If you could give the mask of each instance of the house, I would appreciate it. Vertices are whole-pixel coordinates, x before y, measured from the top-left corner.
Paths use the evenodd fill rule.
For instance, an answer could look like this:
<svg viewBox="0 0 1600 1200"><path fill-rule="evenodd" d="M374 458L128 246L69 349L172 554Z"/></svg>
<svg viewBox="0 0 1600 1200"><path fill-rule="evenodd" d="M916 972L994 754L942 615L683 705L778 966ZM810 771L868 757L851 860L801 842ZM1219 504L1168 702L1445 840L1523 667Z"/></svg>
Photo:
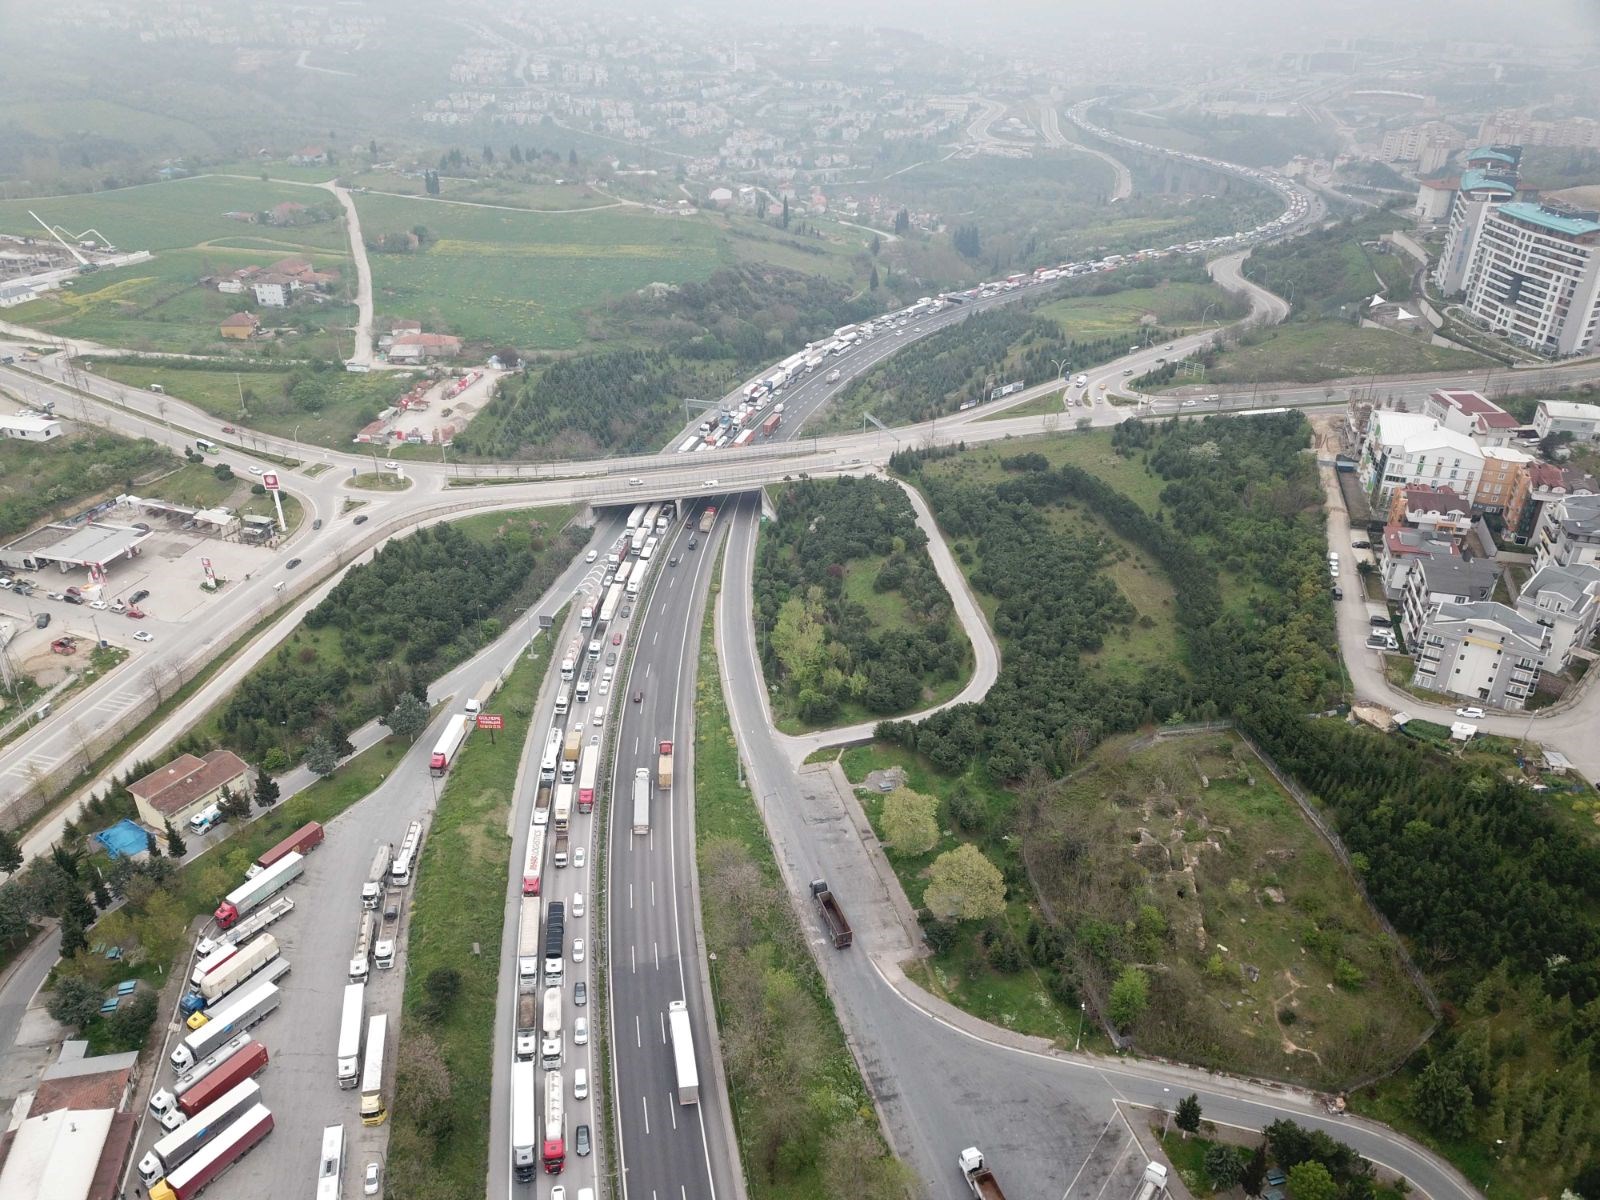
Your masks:
<svg viewBox="0 0 1600 1200"><path fill-rule="evenodd" d="M1475 391L1451 389L1441 389L1430 394L1423 404L1423 415L1435 420L1445 429L1465 435L1482 447L1505 446L1511 441L1519 424L1516 418Z"/></svg>
<svg viewBox="0 0 1600 1200"><path fill-rule="evenodd" d="M1378 410L1371 414L1358 466L1359 476L1374 508L1386 508L1395 489L1410 484L1447 485L1472 501L1483 465L1483 451L1470 437L1444 428L1436 419L1420 414Z"/></svg>
<svg viewBox="0 0 1600 1200"><path fill-rule="evenodd" d="M16 1109L10 1130L0 1136L0 1196L22 1200L113 1200L120 1196L119 1182L132 1148L139 1115L129 1110L138 1053L87 1057L88 1042L74 1039L64 1042L59 1059L45 1069L37 1090Z"/></svg>
<svg viewBox="0 0 1600 1200"><path fill-rule="evenodd" d="M1448 537L1397 524L1389 524L1385 528L1382 542L1377 554L1381 579L1385 595L1390 600L1399 600L1411 563L1438 557L1459 557L1460 552L1454 540Z"/></svg>
<svg viewBox="0 0 1600 1200"><path fill-rule="evenodd" d="M1430 610L1412 643L1418 652L1413 685L1500 707L1521 708L1535 691L1549 651L1548 630L1502 603L1443 603Z"/></svg>
<svg viewBox="0 0 1600 1200"><path fill-rule="evenodd" d="M393 319L389 331L392 338L401 338L422 333L422 326L420 321L408 319Z"/></svg>
<svg viewBox="0 0 1600 1200"><path fill-rule="evenodd" d="M291 164L299 166L324 165L329 162L328 151L322 146L305 146L292 155L289 160Z"/></svg>
<svg viewBox="0 0 1600 1200"><path fill-rule="evenodd" d="M238 793L248 788L251 781L251 768L230 750L213 750L202 759L186 753L129 786L141 820L150 828L160 830L168 819L178 826L195 813L218 800L225 786Z"/></svg>
<svg viewBox="0 0 1600 1200"><path fill-rule="evenodd" d="M1566 496L1548 506L1542 515L1533 539L1536 567L1541 569L1552 562L1562 566L1600 565L1600 495Z"/></svg>
<svg viewBox="0 0 1600 1200"><path fill-rule="evenodd" d="M1400 591L1401 628L1409 644L1415 644L1421 629L1433 610L1444 603L1467 604L1491 600L1499 572L1490 562L1450 556L1414 559L1408 566Z"/></svg>
<svg viewBox="0 0 1600 1200"><path fill-rule="evenodd" d="M710 190L707 196L708 202L715 207L722 208L730 206L734 199L734 193L728 187L718 187Z"/></svg>
<svg viewBox="0 0 1600 1200"><path fill-rule="evenodd" d="M1567 496L1600 495L1600 481L1578 468L1533 461L1527 466L1528 487L1521 504L1507 510L1505 521L1507 528L1513 531L1514 540L1526 544L1532 540L1543 516L1550 504Z"/></svg>
<svg viewBox="0 0 1600 1200"><path fill-rule="evenodd" d="M1427 532L1455 537L1467 534L1472 526L1471 504L1452 488L1413 484L1396 489L1392 497L1388 517L1390 524L1404 524Z"/></svg>
<svg viewBox="0 0 1600 1200"><path fill-rule="evenodd" d="M1483 451L1484 464L1473 506L1475 512L1502 515L1502 529L1515 529L1515 524L1509 514L1524 507L1530 488L1530 467L1536 462L1532 455L1514 448L1486 446Z"/></svg>
<svg viewBox="0 0 1600 1200"><path fill-rule="evenodd" d="M297 282L288 276L275 274L265 274L253 281L252 287L257 303L264 307L287 307L292 299Z"/></svg>
<svg viewBox="0 0 1600 1200"><path fill-rule="evenodd" d="M215 286L219 293L236 295L244 292L244 284L242 280L236 277L226 277L218 280Z"/></svg>
<svg viewBox="0 0 1600 1200"><path fill-rule="evenodd" d="M1594 635L1600 611L1600 567L1589 565L1563 567L1552 563L1537 571L1522 590L1515 607L1519 614L1548 628L1550 644L1548 660L1556 670L1564 669L1570 661L1574 650L1586 650Z"/></svg>
<svg viewBox="0 0 1600 1200"><path fill-rule="evenodd" d="M1575 440L1595 440L1600 434L1600 405L1550 400L1543 400L1538 404L1535 415L1534 427L1540 439L1565 433L1572 435Z"/></svg>
<svg viewBox="0 0 1600 1200"><path fill-rule="evenodd" d="M53 440L62 436L61 422L53 418L24 413L0 415L0 437L16 440L40 442Z"/></svg>
<svg viewBox="0 0 1600 1200"><path fill-rule="evenodd" d="M248 312L239 312L231 315L223 320L219 327L220 334L224 339L247 340L256 335L260 327L260 320L255 314Z"/></svg>
<svg viewBox="0 0 1600 1200"><path fill-rule="evenodd" d="M462 339L449 335L426 333L417 333L395 338L388 350L388 356L391 362L413 362L452 357L460 353Z"/></svg>
<svg viewBox="0 0 1600 1200"><path fill-rule="evenodd" d="M276 226L283 226L292 225L300 221L306 211L306 206L294 201L284 201L272 207L268 212L269 224Z"/></svg>

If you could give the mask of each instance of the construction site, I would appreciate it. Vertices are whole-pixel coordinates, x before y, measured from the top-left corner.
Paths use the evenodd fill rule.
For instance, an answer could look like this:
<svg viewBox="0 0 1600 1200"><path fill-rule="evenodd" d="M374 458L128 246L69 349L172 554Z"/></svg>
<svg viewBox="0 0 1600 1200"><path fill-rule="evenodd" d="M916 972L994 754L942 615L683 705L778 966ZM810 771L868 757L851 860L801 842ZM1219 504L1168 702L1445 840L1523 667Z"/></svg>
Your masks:
<svg viewBox="0 0 1600 1200"><path fill-rule="evenodd" d="M38 235L0 234L0 308L26 303L80 275L148 260L153 256L147 251L123 252L94 228L75 234L50 223L36 212L29 212L41 229Z"/></svg>

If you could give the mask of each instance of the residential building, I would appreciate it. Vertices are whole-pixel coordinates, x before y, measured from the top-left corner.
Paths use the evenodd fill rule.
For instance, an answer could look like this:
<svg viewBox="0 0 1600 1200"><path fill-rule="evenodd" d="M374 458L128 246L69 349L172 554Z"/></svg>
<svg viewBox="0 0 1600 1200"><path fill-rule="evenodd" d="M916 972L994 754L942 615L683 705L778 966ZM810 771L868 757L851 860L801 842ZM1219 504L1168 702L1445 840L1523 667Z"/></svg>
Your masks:
<svg viewBox="0 0 1600 1200"><path fill-rule="evenodd" d="M1399 599L1402 630L1409 644L1414 644L1429 613L1444 603L1464 604L1491 600L1499 572L1488 560L1441 555L1415 559L1408 565Z"/></svg>
<svg viewBox="0 0 1600 1200"><path fill-rule="evenodd" d="M1469 167L1462 172L1456 192L1451 203L1446 240L1432 278L1436 285L1446 296L1454 296L1464 289L1471 258L1483 220L1493 207L1516 199L1518 178L1516 165L1500 161L1502 154L1492 148L1483 148L1469 154Z"/></svg>
<svg viewBox="0 0 1600 1200"><path fill-rule="evenodd" d="M1441 389L1430 394L1423 404L1423 414L1436 420L1446 429L1466 435L1483 447L1508 445L1520 424L1516 418L1475 391L1455 389Z"/></svg>
<svg viewBox="0 0 1600 1200"><path fill-rule="evenodd" d="M1454 200L1460 186L1460 175L1447 175L1420 180L1417 198L1412 212L1418 221L1432 225L1449 219Z"/></svg>
<svg viewBox="0 0 1600 1200"><path fill-rule="evenodd" d="M56 439L63 435L60 421L54 418L25 413L0 415L0 437L17 440L42 442Z"/></svg>
<svg viewBox="0 0 1600 1200"><path fill-rule="evenodd" d="M1547 200L1540 202L1507 202L1488 208L1479 222L1463 287L1465 309L1491 329L1542 354L1564 356L1585 353L1595 346L1600 313L1600 213Z"/></svg>
<svg viewBox="0 0 1600 1200"><path fill-rule="evenodd" d="M88 1042L74 1039L63 1043L59 1059L45 1069L36 1091L20 1099L8 1130L0 1136L0 1196L13 1200L116 1200L121 1195L119 1182L130 1155L139 1114L128 1111L138 1053L87 1057Z"/></svg>
<svg viewBox="0 0 1600 1200"><path fill-rule="evenodd" d="M1600 564L1600 495L1566 496L1547 506L1541 517L1533 539L1536 566L1541 569L1551 563L1566 567Z"/></svg>
<svg viewBox="0 0 1600 1200"><path fill-rule="evenodd" d="M278 274L267 274L259 277L252 284L253 291L258 304L264 307L287 307L291 300L295 286L294 280L287 276Z"/></svg>
<svg viewBox="0 0 1600 1200"><path fill-rule="evenodd" d="M129 786L140 818L150 828L160 830L168 819L177 825L195 813L218 800L225 786L236 795L248 789L251 782L250 766L230 751L218 749L210 752L202 758L186 753Z"/></svg>
<svg viewBox="0 0 1600 1200"><path fill-rule="evenodd" d="M1472 507L1476 512L1500 515L1502 530L1512 524L1506 516L1509 511L1524 502L1529 489L1529 468L1535 461L1534 457L1525 451L1509 447L1485 447L1483 468Z"/></svg>
<svg viewBox="0 0 1600 1200"><path fill-rule="evenodd" d="M1571 434L1575 440L1596 440L1600 435L1600 405L1552 400L1541 400L1537 407L1534 420L1534 428L1541 440L1552 435Z"/></svg>
<svg viewBox="0 0 1600 1200"><path fill-rule="evenodd" d="M1470 437L1444 428L1436 419L1420 414L1378 410L1371 414L1359 464L1360 477L1375 509L1386 509L1396 488L1411 484L1451 487L1471 502L1483 464L1483 452Z"/></svg>
<svg viewBox="0 0 1600 1200"><path fill-rule="evenodd" d="M1549 651L1548 630L1506 605L1487 601L1471 603L1443 603L1430 610L1413 642L1417 655L1413 685L1502 708L1521 708L1536 689Z"/></svg>
<svg viewBox="0 0 1600 1200"><path fill-rule="evenodd" d="M1461 537L1470 531L1472 524L1472 504L1448 486L1436 488L1423 485L1409 485L1396 489L1391 498L1388 519L1389 524L1410 526L1424 532L1449 537Z"/></svg>
<svg viewBox="0 0 1600 1200"><path fill-rule="evenodd" d="M1386 598L1392 601L1399 600L1410 568L1415 562L1441 558L1459 558L1460 552L1456 542L1448 536L1423 531L1398 524L1390 524L1385 527L1382 541L1377 550L1380 577Z"/></svg>
<svg viewBox="0 0 1600 1200"><path fill-rule="evenodd" d="M427 333L419 333L395 338L387 352L390 360L395 362L408 361L412 362L454 357L461 349L461 339L450 335Z"/></svg>
<svg viewBox="0 0 1600 1200"><path fill-rule="evenodd" d="M1533 145L1600 149L1600 121L1581 117L1569 117L1557 120L1537 120L1517 111L1501 111L1486 119L1480 126L1479 136L1482 141L1513 142L1523 145Z"/></svg>
<svg viewBox="0 0 1600 1200"><path fill-rule="evenodd" d="M230 315L221 322L219 328L220 336L226 339L247 340L256 335L260 327L260 320L255 314L248 312L240 312Z"/></svg>
<svg viewBox="0 0 1600 1200"><path fill-rule="evenodd" d="M389 332L393 338L400 338L415 334L420 334L422 330L421 321L410 319L394 319L391 323Z"/></svg>
<svg viewBox="0 0 1600 1200"><path fill-rule="evenodd" d="M1526 543L1533 539L1542 517L1549 505L1568 496L1590 496L1600 494L1600 482L1578 468L1534 461L1528 465L1526 472L1528 486L1519 505L1514 498L1512 507L1507 510L1505 523L1517 542Z"/></svg>
<svg viewBox="0 0 1600 1200"><path fill-rule="evenodd" d="M324 165L329 161L328 152L323 146L308 146L302 148L290 157L290 163L301 166Z"/></svg>
<svg viewBox="0 0 1600 1200"><path fill-rule="evenodd" d="M1427 174L1437 170L1448 161L1452 153L1465 145L1465 138L1459 131L1441 122L1431 121L1419 125L1386 131L1380 143L1378 158L1386 162L1417 162L1421 173Z"/></svg>
<svg viewBox="0 0 1600 1200"><path fill-rule="evenodd" d="M1514 606L1520 615L1548 627L1550 644L1547 661L1552 669L1561 670L1567 666L1576 650L1585 650L1593 638L1600 613L1600 567L1592 565L1560 566L1552 563L1537 571L1524 587Z"/></svg>

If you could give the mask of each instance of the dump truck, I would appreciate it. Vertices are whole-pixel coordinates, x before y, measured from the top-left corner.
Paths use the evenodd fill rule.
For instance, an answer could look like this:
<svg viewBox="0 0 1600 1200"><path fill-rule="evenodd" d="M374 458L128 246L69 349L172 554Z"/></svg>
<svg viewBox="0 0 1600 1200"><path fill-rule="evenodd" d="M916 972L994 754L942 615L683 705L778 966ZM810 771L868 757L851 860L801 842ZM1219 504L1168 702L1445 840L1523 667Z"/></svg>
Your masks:
<svg viewBox="0 0 1600 1200"><path fill-rule="evenodd" d="M515 1042L515 1059L520 1062L531 1061L537 1052L540 1028L539 997L534 991L520 991L517 1002L517 1018Z"/></svg>
<svg viewBox="0 0 1600 1200"><path fill-rule="evenodd" d="M673 771L673 742L669 740L663 740L658 743L658 754L657 785L660 789L667 790L671 788Z"/></svg>
<svg viewBox="0 0 1600 1200"><path fill-rule="evenodd" d="M714 506L708 506L702 510L698 525L698 532L703 534L712 531L716 518L718 509Z"/></svg>
<svg viewBox="0 0 1600 1200"><path fill-rule="evenodd" d="M830 935L835 948L847 948L853 943L853 931L842 910L825 880L812 880L811 889L823 921Z"/></svg>
<svg viewBox="0 0 1600 1200"><path fill-rule="evenodd" d="M993 1173L987 1166L980 1150L975 1147L969 1147L961 1152L959 1159L959 1166L972 1194L980 1200L1004 1200L1004 1194Z"/></svg>

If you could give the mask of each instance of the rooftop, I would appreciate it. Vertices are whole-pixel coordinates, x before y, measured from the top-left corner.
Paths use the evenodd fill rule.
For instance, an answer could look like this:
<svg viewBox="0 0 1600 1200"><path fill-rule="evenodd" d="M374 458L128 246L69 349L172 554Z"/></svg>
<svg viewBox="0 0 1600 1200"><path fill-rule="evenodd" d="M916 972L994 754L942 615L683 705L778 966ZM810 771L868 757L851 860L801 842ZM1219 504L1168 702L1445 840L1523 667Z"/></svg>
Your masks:
<svg viewBox="0 0 1600 1200"><path fill-rule="evenodd" d="M1547 592L1553 592L1565 598L1572 607L1580 606L1585 596L1600 594L1600 567L1584 564L1562 566L1552 562L1537 571L1523 588L1517 602L1518 608L1536 608L1540 596Z"/></svg>
<svg viewBox="0 0 1600 1200"><path fill-rule="evenodd" d="M1453 596L1465 596L1469 602L1487 600L1492 594L1498 575L1493 565L1483 560L1470 560L1454 557L1437 556L1419 560L1415 566L1421 570L1424 588L1430 593Z"/></svg>
<svg viewBox="0 0 1600 1200"><path fill-rule="evenodd" d="M90 1195L115 1114L111 1108L92 1110L62 1110L27 1119L17 1128L9 1152L0 1171L0 1195L19 1200L84 1200Z"/></svg>
<svg viewBox="0 0 1600 1200"><path fill-rule="evenodd" d="M1467 192L1476 191L1499 191L1508 196L1514 195L1516 191L1515 185L1493 172L1477 169L1468 169L1461 174L1459 187L1461 191Z"/></svg>
<svg viewBox="0 0 1600 1200"><path fill-rule="evenodd" d="M1434 419L1425 415L1382 410L1373 412L1371 429L1373 438L1385 446L1396 447L1406 453L1437 449L1449 449L1475 457L1481 457L1481 450L1471 438L1444 428Z"/></svg>
<svg viewBox="0 0 1600 1200"><path fill-rule="evenodd" d="M110 562L150 536L147 532L132 528L95 522L80 526L49 525L33 531L14 541L8 547L41 559L79 565Z"/></svg>
<svg viewBox="0 0 1600 1200"><path fill-rule="evenodd" d="M1467 499L1450 487L1435 487L1424 485L1406 485L1403 490L1407 510L1422 510L1443 513L1459 512L1464 514L1471 510Z"/></svg>
<svg viewBox="0 0 1600 1200"><path fill-rule="evenodd" d="M1452 540L1400 524L1390 524L1385 527L1384 534L1385 546L1390 556L1439 557L1459 555L1459 551Z"/></svg>
<svg viewBox="0 0 1600 1200"><path fill-rule="evenodd" d="M52 428L59 428L60 423L57 419L19 413L0 417L0 428L22 432L43 433Z"/></svg>
<svg viewBox="0 0 1600 1200"><path fill-rule="evenodd" d="M1554 400L1541 400L1538 405L1552 418L1562 420L1583 420L1600 421L1600 405L1587 404L1575 402Z"/></svg>
<svg viewBox="0 0 1600 1200"><path fill-rule="evenodd" d="M160 812L167 815L180 811L200 797L212 792L248 771L248 764L230 751L218 749L210 752L202 759L190 754L184 754L129 786L130 791Z"/></svg>
<svg viewBox="0 0 1600 1200"><path fill-rule="evenodd" d="M1600 222L1587 217L1555 212L1537 203L1527 202L1510 202L1500 206L1498 212L1501 216L1536 226L1567 237L1577 237L1600 234Z"/></svg>
<svg viewBox="0 0 1600 1200"><path fill-rule="evenodd" d="M1466 155L1467 161L1476 161L1489 160L1498 162L1511 166L1517 166L1519 161L1517 156L1502 148L1493 146L1481 146L1468 151Z"/></svg>
<svg viewBox="0 0 1600 1200"><path fill-rule="evenodd" d="M1441 624L1468 624L1468 635L1477 627L1485 626L1502 631L1527 643L1531 648L1543 649L1546 642L1546 631L1543 626L1520 615L1507 605L1491 601L1464 603L1445 602L1439 605L1428 624L1434 626Z"/></svg>

